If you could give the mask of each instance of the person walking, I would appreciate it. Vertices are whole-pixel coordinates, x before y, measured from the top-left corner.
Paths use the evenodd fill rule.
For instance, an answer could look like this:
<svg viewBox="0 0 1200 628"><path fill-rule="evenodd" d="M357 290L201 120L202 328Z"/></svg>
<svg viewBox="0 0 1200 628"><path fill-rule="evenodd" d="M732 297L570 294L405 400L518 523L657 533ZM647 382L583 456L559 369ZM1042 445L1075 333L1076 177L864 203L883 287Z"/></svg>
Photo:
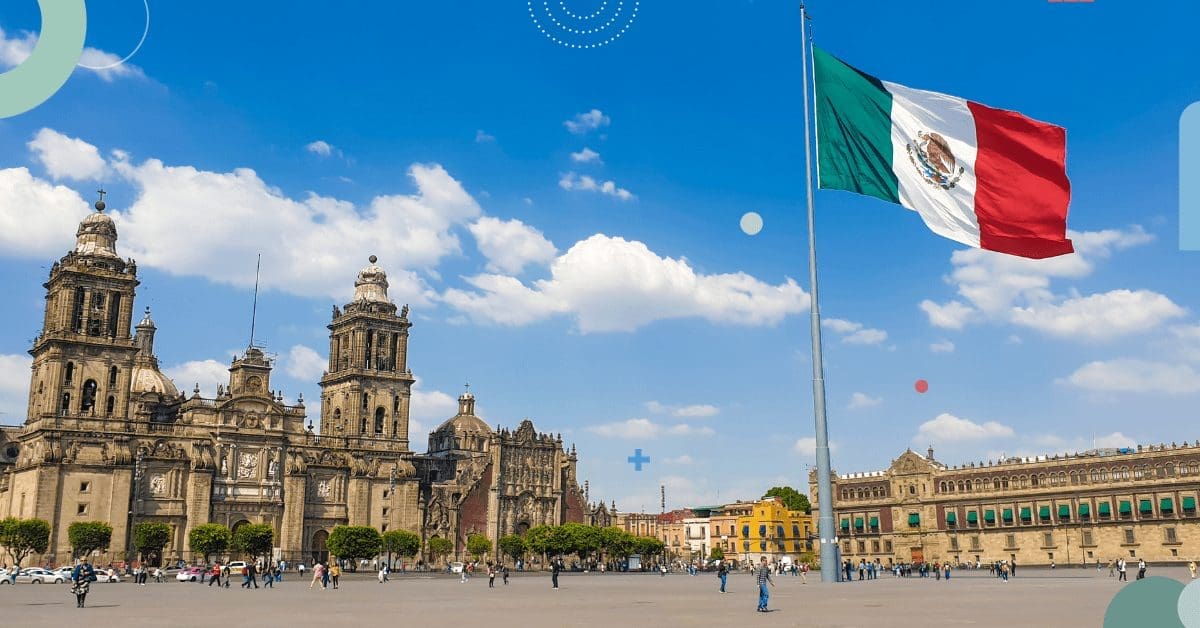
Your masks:
<svg viewBox="0 0 1200 628"><path fill-rule="evenodd" d="M331 576L331 569L337 565L336 560L331 564L323 564L324 569L323 570L321 581L322 589L328 589L329 587Z"/></svg>
<svg viewBox="0 0 1200 628"><path fill-rule="evenodd" d="M1117 560L1118 581L1127 581L1127 565L1125 560L1122 558Z"/></svg>
<svg viewBox="0 0 1200 628"><path fill-rule="evenodd" d="M774 584L771 575L771 571L765 556L761 556L760 565L755 573L756 582L759 589L759 596L757 612L769 612L768 608L769 594L767 586L769 583L773 588Z"/></svg>
<svg viewBox="0 0 1200 628"><path fill-rule="evenodd" d="M96 579L95 571L90 564L87 558L83 558L81 562L73 569L71 578L72 584L72 593L76 595L77 608L84 608L87 595L90 589L90 582Z"/></svg>
<svg viewBox="0 0 1200 628"><path fill-rule="evenodd" d="M1010 566L1008 562L1002 562L1000 569L1001 577L1004 582L1007 583L1009 579L1010 571Z"/></svg>
<svg viewBox="0 0 1200 628"><path fill-rule="evenodd" d="M559 588L558 581L559 575L561 568L562 563L561 558L557 560L552 560L552 588L556 590Z"/></svg>
<svg viewBox="0 0 1200 628"><path fill-rule="evenodd" d="M221 572L221 568L219 564L214 564L214 565L211 571L211 575L208 586L211 588L215 583L219 589L221 585L220 580Z"/></svg>
<svg viewBox="0 0 1200 628"><path fill-rule="evenodd" d="M1144 579L1146 573L1147 567L1146 563L1144 558L1139 558L1138 567L1138 574L1137 579L1139 580Z"/></svg>
<svg viewBox="0 0 1200 628"><path fill-rule="evenodd" d="M255 589L259 588L258 583L258 572L256 563L249 563L246 567L248 580L250 584L252 584Z"/></svg>
<svg viewBox="0 0 1200 628"><path fill-rule="evenodd" d="M509 583L509 570L505 564L502 569L502 580L504 585L507 586Z"/></svg>
<svg viewBox="0 0 1200 628"><path fill-rule="evenodd" d="M303 579L305 570L305 566L303 562L301 562L298 566L298 571L301 582Z"/></svg>
<svg viewBox="0 0 1200 628"><path fill-rule="evenodd" d="M799 571L800 571L800 576L803 584L807 584L807 574L809 570L809 566L808 563L804 563L801 567Z"/></svg>
<svg viewBox="0 0 1200 628"><path fill-rule="evenodd" d="M270 587L272 589L275 578L275 574L278 569L278 566L271 566L269 565L264 568L263 577L263 589Z"/></svg>
<svg viewBox="0 0 1200 628"><path fill-rule="evenodd" d="M378 583L384 583L386 576L385 572L386 570L386 565L379 567L377 574L377 579Z"/></svg>
<svg viewBox="0 0 1200 628"><path fill-rule="evenodd" d="M728 569L724 561L722 561L718 568L717 575L720 581L720 585L719 592L723 594L726 593L726 588L728 573Z"/></svg>
<svg viewBox="0 0 1200 628"><path fill-rule="evenodd" d="M1016 565L1015 556L1010 562L1010 575L1015 577ZM1054 564L1052 560L1051 566L1052 570L1054 568Z"/></svg>
<svg viewBox="0 0 1200 628"><path fill-rule="evenodd" d="M221 570L221 574L224 580L224 588L229 588L230 584L231 576L231 571L229 565L224 565Z"/></svg>
<svg viewBox="0 0 1200 628"><path fill-rule="evenodd" d="M311 590L317 583L322 581L323 576L324 572L324 568L323 563L317 562L313 569L313 576L310 582L309 589Z"/></svg>
<svg viewBox="0 0 1200 628"><path fill-rule="evenodd" d="M1115 573L1115 561L1111 560L1110 561L1108 565L1109 571L1109 577L1114 577Z"/></svg>
<svg viewBox="0 0 1200 628"><path fill-rule="evenodd" d="M944 574L945 580L949 580L951 576L951 566L949 562L943 563Z"/></svg>
<svg viewBox="0 0 1200 628"><path fill-rule="evenodd" d="M1197 572L1197 568L1196 564L1194 560L1189 562L1188 567L1190 574L1190 579L1195 579Z"/></svg>
<svg viewBox="0 0 1200 628"><path fill-rule="evenodd" d="M330 567L329 569L332 580L333 589L339 589L339 578L341 574L341 569L336 560Z"/></svg>
<svg viewBox="0 0 1200 628"><path fill-rule="evenodd" d="M494 582L496 573L495 568L490 561L487 566L488 584L488 588L494 588Z"/></svg>

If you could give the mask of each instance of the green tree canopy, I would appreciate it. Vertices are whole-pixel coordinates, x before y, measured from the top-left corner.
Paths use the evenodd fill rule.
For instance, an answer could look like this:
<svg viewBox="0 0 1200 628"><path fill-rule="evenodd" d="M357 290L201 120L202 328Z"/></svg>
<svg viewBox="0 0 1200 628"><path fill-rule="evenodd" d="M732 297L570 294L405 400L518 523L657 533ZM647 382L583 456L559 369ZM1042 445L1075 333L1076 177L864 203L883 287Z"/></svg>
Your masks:
<svg viewBox="0 0 1200 628"><path fill-rule="evenodd" d="M806 495L803 494L788 486L781 487L777 486L768 490L764 495L768 497L780 497L789 510L801 511L807 514L811 513L811 505Z"/></svg>
<svg viewBox="0 0 1200 628"><path fill-rule="evenodd" d="M467 551L477 560L491 552L492 547L492 543L485 534L469 534L467 541Z"/></svg>
<svg viewBox="0 0 1200 628"><path fill-rule="evenodd" d="M382 534L382 551L395 553L403 557L410 558L416 555L420 549L420 538L416 533L405 530L394 530Z"/></svg>
<svg viewBox="0 0 1200 628"><path fill-rule="evenodd" d="M599 529L600 547L609 557L620 558L626 557L633 552L635 538L633 535L619 527L611 526Z"/></svg>
<svg viewBox="0 0 1200 628"><path fill-rule="evenodd" d="M113 528L107 523L100 521L73 522L68 528L68 538L75 556L83 556L97 550L107 550L110 544Z"/></svg>
<svg viewBox="0 0 1200 628"><path fill-rule="evenodd" d="M724 559L724 553L722 548L718 546L712 548L709 554L709 559L714 560L720 560Z"/></svg>
<svg viewBox="0 0 1200 628"><path fill-rule="evenodd" d="M527 545L525 539L518 535L513 534L501 537L498 542L498 547L503 554L511 557L514 561L518 560L523 556L527 549Z"/></svg>
<svg viewBox="0 0 1200 628"><path fill-rule="evenodd" d="M663 542L657 538L644 536L642 537L637 537L635 545L637 553L643 556L652 556L662 554L664 549Z"/></svg>
<svg viewBox="0 0 1200 628"><path fill-rule="evenodd" d="M253 558L261 557L270 555L274 546L274 528L268 524L245 524L240 526L233 532L231 545L235 550L249 555Z"/></svg>
<svg viewBox="0 0 1200 628"><path fill-rule="evenodd" d="M532 528L527 531L524 538L529 551L539 554L545 554L550 552L550 537L555 527L547 525L540 525Z"/></svg>
<svg viewBox="0 0 1200 628"><path fill-rule="evenodd" d="M226 526L216 523L207 523L193 528L189 535L189 546L192 552L203 555L206 563L208 563L211 555L223 553L229 548L231 541L231 533Z"/></svg>
<svg viewBox="0 0 1200 628"><path fill-rule="evenodd" d="M332 555L342 559L357 560L372 557L378 555L382 542L382 538L378 530L369 526L334 526L327 540L327 548Z"/></svg>
<svg viewBox="0 0 1200 628"><path fill-rule="evenodd" d="M581 559L586 559L591 553L600 549L602 540L599 528L579 523L569 522L559 526L565 539L565 547L561 548L561 553L574 553L579 555Z"/></svg>
<svg viewBox="0 0 1200 628"><path fill-rule="evenodd" d="M142 522L134 526L133 533L134 546L143 557L153 557L151 562L157 565L161 560L161 551L170 541L173 534L173 528L169 524L158 522Z"/></svg>
<svg viewBox="0 0 1200 628"><path fill-rule="evenodd" d="M0 543L12 557L14 562L14 568L19 568L23 560L31 554L35 553L40 554L45 553L49 546L50 528L49 523L41 519L18 519L10 517L0 521Z"/></svg>
<svg viewBox="0 0 1200 628"><path fill-rule="evenodd" d="M427 543L429 553L436 558L440 558L444 559L453 549L454 545L451 540L435 536L430 538Z"/></svg>

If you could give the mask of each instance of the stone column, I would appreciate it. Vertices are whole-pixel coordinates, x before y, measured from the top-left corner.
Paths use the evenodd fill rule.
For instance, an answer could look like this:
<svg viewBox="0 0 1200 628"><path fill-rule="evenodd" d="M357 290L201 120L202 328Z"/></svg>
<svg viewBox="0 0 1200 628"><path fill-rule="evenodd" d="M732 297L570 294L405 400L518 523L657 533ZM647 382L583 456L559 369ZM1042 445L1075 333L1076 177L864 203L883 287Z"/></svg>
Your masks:
<svg viewBox="0 0 1200 628"><path fill-rule="evenodd" d="M292 562L300 558L304 545L304 525L307 483L308 479L306 474L294 474L288 473L283 479L284 493L284 506L283 517L279 531L279 545L285 559Z"/></svg>
<svg viewBox="0 0 1200 628"><path fill-rule="evenodd" d="M212 499L213 471L207 470L192 470L189 474L185 496L185 509L186 523L182 541L184 556L190 556L190 549L187 539L193 528L210 522ZM198 557L192 556L193 562Z"/></svg>

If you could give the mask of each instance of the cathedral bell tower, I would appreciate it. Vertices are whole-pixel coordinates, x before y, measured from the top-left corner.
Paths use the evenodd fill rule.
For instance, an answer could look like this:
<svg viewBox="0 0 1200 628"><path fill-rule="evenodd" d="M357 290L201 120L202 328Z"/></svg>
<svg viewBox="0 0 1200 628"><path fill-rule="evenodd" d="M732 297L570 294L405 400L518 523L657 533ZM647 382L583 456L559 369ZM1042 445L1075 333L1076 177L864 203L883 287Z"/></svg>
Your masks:
<svg viewBox="0 0 1200 628"><path fill-rule="evenodd" d="M76 246L52 266L45 288L47 292L43 327L30 351L33 361L27 423L55 415L106 418L124 418L127 413L131 376L138 348L130 333L135 288L138 284L135 264L121 259L116 252L117 231L113 219L104 213L106 206L102 189L94 212L85 217L78 227Z"/></svg>
<svg viewBox="0 0 1200 628"><path fill-rule="evenodd" d="M387 295L388 284L386 272L376 264L378 258L372 254L369 266L360 271L356 279L354 300L339 310L335 305L330 330L329 366L320 383L322 388L321 436L385 439L395 442L404 452L408 450L409 409L413 377L406 364L409 322L407 318L408 307L404 305L399 314Z"/></svg>

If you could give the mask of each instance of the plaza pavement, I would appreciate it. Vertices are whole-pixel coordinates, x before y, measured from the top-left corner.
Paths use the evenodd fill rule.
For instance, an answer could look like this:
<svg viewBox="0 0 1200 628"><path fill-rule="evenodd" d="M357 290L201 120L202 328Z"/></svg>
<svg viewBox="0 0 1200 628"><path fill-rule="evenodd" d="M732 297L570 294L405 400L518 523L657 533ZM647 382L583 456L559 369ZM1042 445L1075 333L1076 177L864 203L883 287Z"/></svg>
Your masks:
<svg viewBox="0 0 1200 628"><path fill-rule="evenodd" d="M798 577L778 576L770 599L771 614L755 613L756 589L750 574L731 574L725 596L717 592L718 579L712 573L659 575L649 574L562 574L559 591L552 590L549 574L515 573L506 588L497 577L496 589L488 589L486 575L460 584L458 576L423 574L398 575L383 585L367 574L345 574L339 590L311 590L292 573L273 589L241 590L238 577L228 590L195 583L93 584L86 609L76 609L68 585L0 585L0 617L5 625L26 627L78 625L182 627L245 626L289 627L359 625L534 627L589 626L802 626L839 627L912 625L967 626L1100 626L1107 605L1122 584L1095 569L1022 569L1007 585L984 572L958 571L950 581L882 576L880 580L820 585L812 574L805 586ZM1185 568L1152 568L1149 574L1187 580Z"/></svg>

